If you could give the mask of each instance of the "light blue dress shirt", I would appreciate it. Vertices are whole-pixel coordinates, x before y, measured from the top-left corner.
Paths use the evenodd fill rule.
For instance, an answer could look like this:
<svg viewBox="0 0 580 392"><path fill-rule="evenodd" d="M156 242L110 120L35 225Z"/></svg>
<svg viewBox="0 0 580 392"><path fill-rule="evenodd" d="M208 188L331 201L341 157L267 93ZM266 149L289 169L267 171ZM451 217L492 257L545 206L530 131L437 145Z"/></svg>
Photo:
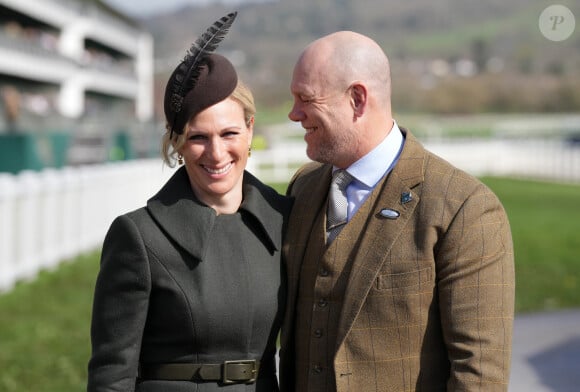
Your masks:
<svg viewBox="0 0 580 392"><path fill-rule="evenodd" d="M348 186L346 190L348 205L347 221L349 222L361 205L362 205L376 185L380 182L382 178L388 174L396 164L404 145L404 137L396 122L394 120L392 129L384 140L372 150L360 159L347 168L347 172L355 178Z"/></svg>

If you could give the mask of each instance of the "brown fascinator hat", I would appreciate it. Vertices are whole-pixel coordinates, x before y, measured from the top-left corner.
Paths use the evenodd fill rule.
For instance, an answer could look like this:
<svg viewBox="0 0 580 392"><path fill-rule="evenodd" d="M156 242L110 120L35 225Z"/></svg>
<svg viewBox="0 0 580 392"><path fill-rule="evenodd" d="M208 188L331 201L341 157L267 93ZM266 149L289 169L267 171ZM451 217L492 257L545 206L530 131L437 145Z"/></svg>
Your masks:
<svg viewBox="0 0 580 392"><path fill-rule="evenodd" d="M199 112L225 99L233 92L237 85L237 74L232 64L223 56L213 53L225 36L237 15L236 11L221 18L208 28L205 33L194 42L181 62L172 73L166 86L164 100L164 109L168 129L171 133L182 134L186 123Z"/></svg>

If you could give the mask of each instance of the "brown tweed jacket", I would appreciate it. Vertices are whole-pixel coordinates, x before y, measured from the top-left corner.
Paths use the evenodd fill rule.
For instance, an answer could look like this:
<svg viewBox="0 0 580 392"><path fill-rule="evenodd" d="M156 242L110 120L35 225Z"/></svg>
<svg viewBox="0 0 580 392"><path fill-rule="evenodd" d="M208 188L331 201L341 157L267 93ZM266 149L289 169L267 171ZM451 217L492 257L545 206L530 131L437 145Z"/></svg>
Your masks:
<svg viewBox="0 0 580 392"><path fill-rule="evenodd" d="M511 233L506 213L496 196L481 182L426 150L409 131L402 130L407 139L399 160L392 172L375 189L376 195L368 217L351 220L347 226L360 224L343 241L350 241L343 255L352 259L352 268L347 283L339 319L332 366L337 392L398 391L506 391L509 379L514 303L514 259ZM288 302L281 340L280 373L282 391L308 392L305 386L295 385L293 339L309 339L313 334L300 325L294 325L298 282L302 263L319 263L304 258L307 243L314 239L316 212L326 204L331 174L331 166L312 163L302 168L292 180L288 191L295 199L284 250L288 276ZM397 219L387 219L380 213L384 208L400 212Z"/></svg>

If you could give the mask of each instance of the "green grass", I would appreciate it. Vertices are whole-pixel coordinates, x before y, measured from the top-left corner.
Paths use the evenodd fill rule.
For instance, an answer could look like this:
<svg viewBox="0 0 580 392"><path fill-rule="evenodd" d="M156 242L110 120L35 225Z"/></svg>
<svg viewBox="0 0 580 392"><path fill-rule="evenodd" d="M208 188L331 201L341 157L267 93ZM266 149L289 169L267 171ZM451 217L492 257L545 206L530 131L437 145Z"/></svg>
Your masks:
<svg viewBox="0 0 580 392"><path fill-rule="evenodd" d="M92 253L63 264L55 272L41 272L38 278L32 282L19 284L10 292L0 297L0 391L7 392L19 391L50 392L77 392L86 389L86 367L90 350L89 329L93 287L98 267L98 253Z"/></svg>
<svg viewBox="0 0 580 392"><path fill-rule="evenodd" d="M494 190L506 208L511 225L514 244L516 272L516 312L523 312L580 306L580 231L580 186L484 177L483 181Z"/></svg>
<svg viewBox="0 0 580 392"><path fill-rule="evenodd" d="M94 283L98 267L99 252L94 252L63 264L55 271L41 273L36 281L18 284L12 292L0 296L0 392L64 392L85 390L86 368L90 353L89 327ZM484 182L492 188L503 202L511 222L515 248L516 268L516 312L524 312L580 306L580 264L579 260L580 240L580 186L545 183L498 178L483 178ZM272 184L280 192L285 192L286 184Z"/></svg>

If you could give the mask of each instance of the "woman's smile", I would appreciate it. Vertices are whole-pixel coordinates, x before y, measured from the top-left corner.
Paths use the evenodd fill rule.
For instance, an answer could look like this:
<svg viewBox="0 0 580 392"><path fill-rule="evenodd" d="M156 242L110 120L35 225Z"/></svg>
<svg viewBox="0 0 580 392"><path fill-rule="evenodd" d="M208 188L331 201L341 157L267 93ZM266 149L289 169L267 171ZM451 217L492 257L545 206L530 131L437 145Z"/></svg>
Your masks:
<svg viewBox="0 0 580 392"><path fill-rule="evenodd" d="M204 170L213 175L221 175L225 174L230 171L233 165L232 161L226 165L220 168L218 167L212 167L205 165L200 165Z"/></svg>

